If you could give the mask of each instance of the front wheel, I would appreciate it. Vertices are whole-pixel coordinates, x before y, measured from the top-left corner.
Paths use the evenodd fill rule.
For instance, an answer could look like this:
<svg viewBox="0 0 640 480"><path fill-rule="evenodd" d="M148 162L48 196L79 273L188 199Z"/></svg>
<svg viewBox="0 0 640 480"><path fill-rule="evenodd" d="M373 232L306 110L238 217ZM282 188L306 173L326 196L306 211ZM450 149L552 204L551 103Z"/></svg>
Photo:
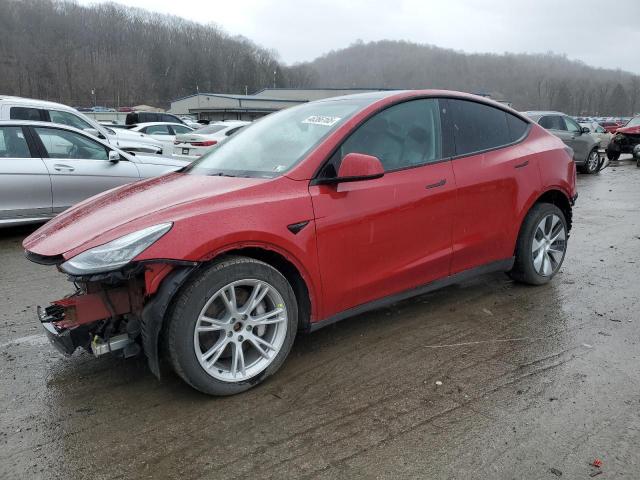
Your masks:
<svg viewBox="0 0 640 480"><path fill-rule="evenodd" d="M590 174L594 174L599 171L600 163L600 158L599 153L597 148L594 148L589 154L586 160L584 165L580 169L582 173Z"/></svg>
<svg viewBox="0 0 640 480"><path fill-rule="evenodd" d="M517 241L514 268L508 273L514 280L524 283L535 285L541 285L550 281L560 268L563 262L566 252L568 236L568 229L564 213L556 205L545 203L540 203L533 206L525 218Z"/></svg>
<svg viewBox="0 0 640 480"><path fill-rule="evenodd" d="M208 394L217 395L230 395L244 391L259 383L272 374L282 365L292 346L297 328L297 306L292 288L282 274L266 263L246 257L229 257L210 266L190 282L180 293L170 314L167 343L170 359L176 373L194 388Z"/></svg>

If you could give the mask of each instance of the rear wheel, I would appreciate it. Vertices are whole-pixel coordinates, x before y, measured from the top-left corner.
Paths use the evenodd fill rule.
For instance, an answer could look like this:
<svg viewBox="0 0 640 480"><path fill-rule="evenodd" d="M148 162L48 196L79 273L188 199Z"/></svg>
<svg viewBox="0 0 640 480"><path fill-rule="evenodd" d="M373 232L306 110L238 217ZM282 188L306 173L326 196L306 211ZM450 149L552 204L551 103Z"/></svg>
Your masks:
<svg viewBox="0 0 640 480"><path fill-rule="evenodd" d="M550 281L560 268L563 262L567 248L568 230L564 214L557 206L546 203L541 203L534 205L525 219L517 243L514 267L509 274L514 280L533 285L541 285Z"/></svg>
<svg viewBox="0 0 640 480"><path fill-rule="evenodd" d="M297 307L294 293L286 279L276 270L268 264L247 257L231 257L211 266L198 275L180 294L170 315L167 342L171 362L177 374L193 387L205 393L215 395L230 395L244 391L259 383L272 374L282 365L292 346L297 328Z"/></svg>

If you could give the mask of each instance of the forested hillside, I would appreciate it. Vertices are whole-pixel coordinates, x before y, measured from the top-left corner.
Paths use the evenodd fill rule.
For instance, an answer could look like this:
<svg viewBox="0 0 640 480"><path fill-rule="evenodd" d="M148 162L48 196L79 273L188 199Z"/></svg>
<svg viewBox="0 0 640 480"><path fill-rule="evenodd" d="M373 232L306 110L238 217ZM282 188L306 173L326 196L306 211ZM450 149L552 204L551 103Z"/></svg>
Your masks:
<svg viewBox="0 0 640 480"><path fill-rule="evenodd" d="M441 88L471 92L498 93L519 109L555 109L574 114L589 113L604 115L630 115L640 110L640 76L621 71L595 68L557 54L469 54L433 46L400 41L381 41L369 43L358 42L344 49L331 52L299 68L306 68L310 84L336 87ZM535 42L530 48L535 51Z"/></svg>
<svg viewBox="0 0 640 480"><path fill-rule="evenodd" d="M171 16L155 14L114 4L102 4L86 7L69 2L56 2L48 0L0 0L0 93L55 100L72 105L89 105L92 101L91 90L95 88L97 104L110 106L146 103L166 106L171 99L193 93L198 87L201 91L236 92L253 91L272 84L275 70L282 76L275 54L244 38L232 37L214 26L204 26Z"/></svg>

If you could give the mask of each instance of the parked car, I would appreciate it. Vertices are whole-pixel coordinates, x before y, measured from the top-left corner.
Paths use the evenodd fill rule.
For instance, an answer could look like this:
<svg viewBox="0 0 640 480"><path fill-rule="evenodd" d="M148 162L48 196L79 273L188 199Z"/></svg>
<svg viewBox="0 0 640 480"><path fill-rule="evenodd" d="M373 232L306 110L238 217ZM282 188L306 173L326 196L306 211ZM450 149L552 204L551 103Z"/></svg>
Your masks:
<svg viewBox="0 0 640 480"><path fill-rule="evenodd" d="M184 124L184 122L177 116L172 114L161 112L133 111L128 113L125 120L125 125L131 125L143 123L158 122L162 122Z"/></svg>
<svg viewBox="0 0 640 480"><path fill-rule="evenodd" d="M17 120L44 121L66 125L77 128L106 141L111 145L127 152L154 153L162 153L162 147L150 137L138 132L130 132L125 130L108 127L103 125L72 108L62 104L40 100L0 95L0 120Z"/></svg>
<svg viewBox="0 0 640 480"><path fill-rule="evenodd" d="M163 146L163 153L170 156L173 152L174 142L176 135L183 134L188 134L194 131L194 129L184 124L160 122L151 122L149 123L143 123L132 126L129 130L143 133L151 137Z"/></svg>
<svg viewBox="0 0 640 480"><path fill-rule="evenodd" d="M621 122L617 121L603 121L599 124L609 133L615 133L615 131L624 125Z"/></svg>
<svg viewBox="0 0 640 480"><path fill-rule="evenodd" d="M633 118L623 127L617 129L607 148L607 157L612 161L617 161L621 154L633 154L635 146L640 144L640 116L638 116Z"/></svg>
<svg viewBox="0 0 640 480"><path fill-rule="evenodd" d="M599 149L599 141L589 134L589 129L585 127L581 127L577 122L567 115L560 112L548 111L529 111L523 113L551 133L559 138L574 151L574 157L578 170L583 173L593 174L598 172L602 166L604 160L600 158Z"/></svg>
<svg viewBox="0 0 640 480"><path fill-rule="evenodd" d="M251 122L244 121L223 121L209 124L189 133L176 135L174 142L173 157L188 160L195 160L203 155L225 139L233 135Z"/></svg>
<svg viewBox="0 0 640 480"><path fill-rule="evenodd" d="M596 122L581 122L580 126L588 129L591 135L598 140L599 144L599 148L601 151L605 151L613 135L605 130L601 125Z"/></svg>
<svg viewBox="0 0 640 480"><path fill-rule="evenodd" d="M160 175L180 168L188 163L179 160L157 156L131 155L80 130L71 127L45 122L15 121L0 121L0 227L45 221L76 203L105 190L141 179Z"/></svg>
<svg viewBox="0 0 640 480"><path fill-rule="evenodd" d="M277 112L250 125L180 172L116 189L80 204L47 224L23 241L29 260L56 266L78 286L76 293L39 310L39 320L56 346L68 354L80 345L97 355L114 351L130 356L143 349L153 372L159 374L159 344L176 372L191 386L208 394L227 395L250 389L274 373L283 363L299 330L314 330L343 319L488 272L506 271L517 281L535 285L549 283L564 262L576 191L575 162L562 141L506 106L478 96L458 92L428 91L376 92L310 102Z"/></svg>

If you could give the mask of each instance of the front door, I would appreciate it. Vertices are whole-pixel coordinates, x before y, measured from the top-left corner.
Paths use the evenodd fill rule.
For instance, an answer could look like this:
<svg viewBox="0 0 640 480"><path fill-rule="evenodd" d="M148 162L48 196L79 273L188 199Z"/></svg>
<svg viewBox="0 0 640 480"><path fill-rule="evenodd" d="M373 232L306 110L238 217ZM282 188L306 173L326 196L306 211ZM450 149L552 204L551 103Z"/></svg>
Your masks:
<svg viewBox="0 0 640 480"><path fill-rule="evenodd" d="M7 220L21 220L51 217L52 211L51 183L48 171L43 161L39 156L35 148L30 149L23 128L19 126L1 126L0 131L0 224Z"/></svg>
<svg viewBox="0 0 640 480"><path fill-rule="evenodd" d="M139 174L136 165L125 159L115 162L108 161L109 148L86 135L68 130L51 127L34 127L33 130L37 139L41 140L44 151L43 159L51 176L54 214L59 212L89 197L101 192L139 179Z"/></svg>
<svg viewBox="0 0 640 480"><path fill-rule="evenodd" d="M322 315L326 317L359 305L422 285L449 274L451 253L452 213L455 202L455 183L450 161L442 159L440 118L438 112L438 101L434 99L420 99L392 106L370 118L343 143L320 172L319 178L335 176L343 157L352 151L378 157L385 168L385 175L379 179L333 185L312 185L310 189L316 220L316 232L325 305L331 305Z"/></svg>

